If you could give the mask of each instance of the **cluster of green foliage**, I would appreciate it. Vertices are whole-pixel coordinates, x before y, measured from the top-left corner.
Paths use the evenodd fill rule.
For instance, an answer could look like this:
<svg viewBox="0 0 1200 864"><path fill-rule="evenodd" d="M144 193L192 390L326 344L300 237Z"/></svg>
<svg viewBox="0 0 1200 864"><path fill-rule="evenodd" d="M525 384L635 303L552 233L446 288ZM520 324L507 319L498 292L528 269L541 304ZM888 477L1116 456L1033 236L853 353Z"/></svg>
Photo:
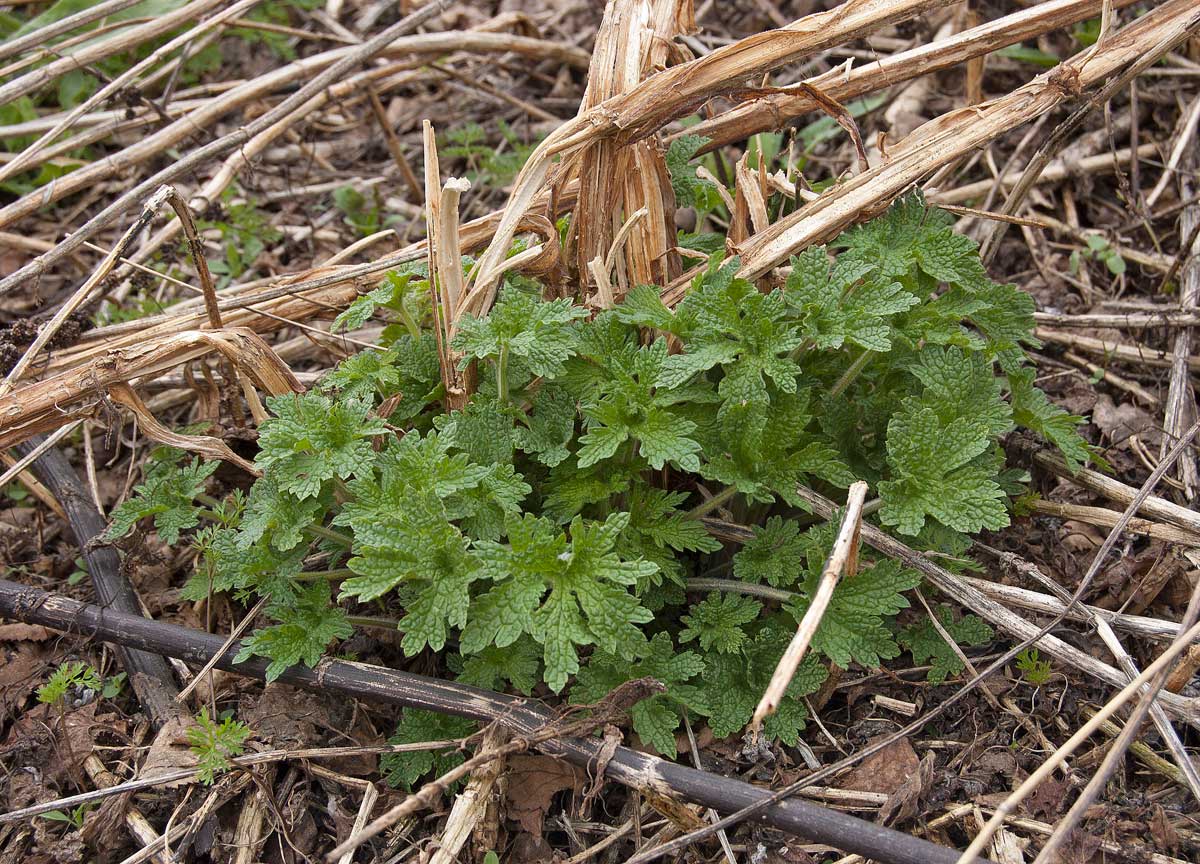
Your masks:
<svg viewBox="0 0 1200 864"><path fill-rule="evenodd" d="M1016 667L1021 673L1024 680L1031 685L1036 687L1044 685L1051 679L1052 667L1050 661L1042 659L1036 648L1028 648L1021 651L1016 657Z"/></svg>
<svg viewBox="0 0 1200 864"><path fill-rule="evenodd" d="M343 313L336 326L352 328L377 315L387 322L380 346L343 361L316 390L267 400L272 417L261 425L257 465L264 474L249 490L205 511L194 505L212 470L197 461L150 469L137 497L114 513L113 538L150 516L167 543L198 526L199 562L185 597L224 591L246 600L266 596L273 623L245 641L242 656L268 656L272 678L297 662L311 665L352 630L347 614L360 607L397 615L404 653L442 652L447 671L466 683L530 693L540 686L584 705L633 677L654 676L667 688L634 708L631 724L643 741L669 757L685 711L725 737L743 729L818 583L836 528L809 516L797 489L804 484L832 497L860 478L878 494L872 517L917 547L961 557L975 532L1004 527L1025 475L1006 467L999 439L1018 427L1040 434L1077 467L1092 455L1075 431L1080 419L1057 408L1035 387L1024 349L1034 344L1031 298L986 276L973 241L952 232L949 218L913 194L897 202L886 215L794 258L784 286L765 293L737 275L738 262L715 255L674 310L665 307L655 286L636 287L618 307L592 315L569 300L542 300L540 286L512 276L488 317L461 322L454 349L478 370L479 388L464 410L444 410L426 274L418 267L392 274ZM769 735L794 744L808 717L804 697L820 688L831 664L872 668L908 649L938 683L962 668L930 622L897 623L919 574L864 550L861 571L841 583L781 708L765 725ZM456 721L406 710L394 741L458 738L464 731ZM981 621L939 610L939 624L963 644L982 644L992 635ZM388 759L387 771L400 784L448 764L427 753ZM715 514L753 528L750 542L729 549L710 534L702 517ZM728 591L689 590L689 580L729 570Z"/></svg>
<svg viewBox="0 0 1200 864"><path fill-rule="evenodd" d="M1120 276L1125 273L1127 268L1125 260L1116 249L1112 247L1103 236L1096 234L1089 234L1086 238L1085 248L1076 250L1071 253L1069 260L1070 269L1073 274L1079 274L1083 260L1094 260L1104 264L1113 275Z"/></svg>
<svg viewBox="0 0 1200 864"><path fill-rule="evenodd" d="M72 688L91 690L98 693L103 685L100 675L93 667L82 662L72 662L68 661L61 664L51 675L46 684L39 688L37 692L38 701L44 704L55 704L61 702Z"/></svg>
<svg viewBox="0 0 1200 864"><path fill-rule="evenodd" d="M185 734L191 751L197 758L198 777L205 785L211 785L217 776L232 767L232 758L242 755L245 742L253 733L247 725L236 720L231 716L225 716L219 723L208 715L207 708L202 708L193 725L188 728Z"/></svg>
<svg viewBox="0 0 1200 864"><path fill-rule="evenodd" d="M336 189L332 195L335 206L345 215L343 221L363 237L368 237L400 221L399 217L385 215L382 198L377 187L371 187L363 193L350 184Z"/></svg>
<svg viewBox="0 0 1200 864"><path fill-rule="evenodd" d="M119 694L126 678L126 673L120 673L105 680L94 667L80 661L68 661L59 665L44 685L37 690L38 701L44 704L61 705L72 690L87 691L106 699L113 698Z"/></svg>
<svg viewBox="0 0 1200 864"><path fill-rule="evenodd" d="M449 130L443 136L444 141L440 149L442 158L457 158L466 161L466 170L464 176L474 184L501 188L512 182L541 139L527 141L504 120L499 119L497 125L505 146L499 147L490 144L487 130L479 124L470 122Z"/></svg>
<svg viewBox="0 0 1200 864"><path fill-rule="evenodd" d="M225 253L223 258L209 261L209 269L216 278L218 288L224 287L245 274L268 245L278 242L283 236L281 232L270 224L265 216L252 202L238 198L232 187L223 193L220 219L199 220L197 226L200 230L216 229L220 234L220 241Z"/></svg>

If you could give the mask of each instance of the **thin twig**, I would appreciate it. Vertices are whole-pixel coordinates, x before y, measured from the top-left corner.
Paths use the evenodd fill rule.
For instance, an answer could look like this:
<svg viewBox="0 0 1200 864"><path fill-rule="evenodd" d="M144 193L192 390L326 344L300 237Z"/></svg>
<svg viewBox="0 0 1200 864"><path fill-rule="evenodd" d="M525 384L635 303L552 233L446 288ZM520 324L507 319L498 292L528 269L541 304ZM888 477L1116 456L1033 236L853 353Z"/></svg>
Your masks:
<svg viewBox="0 0 1200 864"><path fill-rule="evenodd" d="M1035 864L1048 864L1087 810L1099 795L1120 763L1133 740L1140 732L1143 721L1154 706L1156 697L1168 678L1171 669L1165 663L1157 674L1148 677L1148 687L1142 694L1139 702L1130 713L1124 728L1111 746L1102 763L1069 811L1060 821L1038 855ZM1192 627L1200 616L1200 583L1193 591L1183 619L1183 626ZM1180 650L1189 646L1186 641L1180 640ZM1194 775L1194 766L1190 766L1190 756L1184 756Z"/></svg>
<svg viewBox="0 0 1200 864"><path fill-rule="evenodd" d="M332 759L366 755L380 755L453 749L463 743L457 739L406 744L297 749L275 749L229 758L230 765L241 768L287 760ZM53 810L65 810L116 795L136 792L160 786L197 780L201 768L185 768L152 776L125 781L115 785L41 803L0 815L0 824L22 821Z"/></svg>
<svg viewBox="0 0 1200 864"><path fill-rule="evenodd" d="M222 646L220 653L216 653L194 676L190 682L176 695L175 700L182 704L203 679L213 670L219 658L236 642L269 600L269 596L263 596L255 605L242 619L231 632Z"/></svg>
<svg viewBox="0 0 1200 864"><path fill-rule="evenodd" d="M232 133L196 149L130 189L60 243L56 247L0 281L0 295L6 294L27 279L44 273L47 268L96 234L103 227L150 191L187 173L206 161L236 148L290 113L391 43L399 36L411 32L444 9L447 0L434 0L375 35L360 45L345 49L340 59L323 70L283 101L259 117Z"/></svg>
<svg viewBox="0 0 1200 864"><path fill-rule="evenodd" d="M1034 772L1009 796L998 806L994 815L955 864L969 864L985 846L1010 813L1091 735L1126 702L1138 693L1142 687L1162 672L1169 671L1170 663L1183 652L1191 641L1200 636L1200 624L1195 624L1176 640L1149 666L1115 696Z"/></svg>
<svg viewBox="0 0 1200 864"><path fill-rule="evenodd" d="M619 722L639 700L664 691L664 685L651 678L632 680L618 686L595 705L571 706L573 711L586 709L591 713L583 719L569 720L567 714L528 734L490 749L481 748L477 754L430 782L341 843L326 855L326 861L333 862L393 825L427 807L456 782L483 765L512 754L524 752L537 744L556 739L585 736L608 724Z"/></svg>
<svg viewBox="0 0 1200 864"><path fill-rule="evenodd" d="M523 735L545 727L555 716L537 702L377 666L327 659L316 670L299 665L285 671L278 679L285 684L486 721L499 720ZM221 637L125 613L119 613L0 579L0 614L19 620L174 656L200 666L222 645ZM957 855L953 850L804 801L790 801L768 809L763 820L776 828L890 864L952 864ZM770 799L767 791L740 781L700 771L618 746L607 766L607 778L635 788L654 789L722 811L731 811L746 802ZM593 765L601 746L596 740L577 738L558 738L542 746L543 751L582 766ZM264 679L268 663L263 657L235 663L236 647L231 647L220 660L217 667L241 675ZM13 815L0 815L0 825Z"/></svg>
<svg viewBox="0 0 1200 864"><path fill-rule="evenodd" d="M215 286L207 262L203 244L198 234L189 205L173 186L167 186L167 201L176 213L188 244L193 263L196 268L210 325L214 329L221 329L223 325L218 303Z"/></svg>
<svg viewBox="0 0 1200 864"><path fill-rule="evenodd" d="M24 455L14 461L12 465L0 475L0 487L4 486L23 471L62 439L75 430L84 421L76 420L62 427L46 437Z"/></svg>
<svg viewBox="0 0 1200 864"><path fill-rule="evenodd" d="M61 307L50 320L39 328L37 336L0 385L0 397L6 394L22 376L40 352L67 319L88 300L94 288L101 283L135 239L150 223L170 194L170 187L163 186L159 189L145 202L142 212L93 273Z"/></svg>
<svg viewBox="0 0 1200 864"><path fill-rule="evenodd" d="M850 486L840 528L809 606L797 627L796 632L780 659L768 685L757 706L747 731L749 739L756 742L764 719L777 711L786 691L816 632L833 596L834 591L843 573L852 578L857 568L857 554L863 507L868 489L867 482L857 481Z"/></svg>
<svg viewBox="0 0 1200 864"><path fill-rule="evenodd" d="M1092 95L1065 120L1056 127L1025 168L1020 179L1008 195L1000 211L1007 215L1015 214L1041 173L1067 142L1071 133L1079 127L1095 108L1105 104L1115 95L1126 88L1132 80L1158 61L1173 45L1169 39L1156 45L1149 46L1108 83ZM1007 223L1000 222L995 224L980 248L980 256L986 266L994 257L1007 230ZM1080 58L1079 65L1085 68L1092 58L1098 56L1099 40ZM1111 8L1110 0L1105 0L1105 26L1110 22ZM1106 31L1102 38L1107 44L1111 39Z"/></svg>
<svg viewBox="0 0 1200 864"><path fill-rule="evenodd" d="M10 40L0 45L0 60L18 54L30 48L48 45L54 37L123 11L144 0L106 0L82 9L78 12L46 25L18 38Z"/></svg>

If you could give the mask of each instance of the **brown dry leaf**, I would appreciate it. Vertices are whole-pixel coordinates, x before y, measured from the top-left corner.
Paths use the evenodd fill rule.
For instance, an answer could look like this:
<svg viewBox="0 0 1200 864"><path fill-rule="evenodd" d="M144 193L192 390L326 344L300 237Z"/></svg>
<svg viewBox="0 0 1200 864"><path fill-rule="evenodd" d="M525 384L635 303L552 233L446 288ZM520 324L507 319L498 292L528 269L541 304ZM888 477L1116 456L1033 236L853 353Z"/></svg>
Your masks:
<svg viewBox="0 0 1200 864"><path fill-rule="evenodd" d="M934 755L931 750L920 762L918 769L909 775L881 807L875 821L881 825L895 825L903 823L917 815L919 804L923 796L927 793L932 782L934 763Z"/></svg>
<svg viewBox="0 0 1200 864"><path fill-rule="evenodd" d="M0 625L0 641L44 641L52 635L52 631L42 626L22 623L12 623Z"/></svg>
<svg viewBox="0 0 1200 864"><path fill-rule="evenodd" d="M43 663L42 659L43 651L40 646L25 642L16 645L14 650L8 650L8 645L0 649L0 724L6 724L12 714L25 704L28 697L41 682L39 672Z"/></svg>
<svg viewBox="0 0 1200 864"><path fill-rule="evenodd" d="M797 846L785 845L777 848L768 850L767 864L779 863L780 864L816 864L816 860L810 853Z"/></svg>
<svg viewBox="0 0 1200 864"><path fill-rule="evenodd" d="M316 853L316 843L320 833L315 820L309 792L302 784L297 784L292 789L285 803L281 809L289 840L287 844L268 844L264 852L262 860L267 861L271 860L271 849L283 853L282 860L296 862L306 860L302 856L308 856L308 860L320 860L320 856ZM268 781L272 775L267 773ZM294 852L300 855L287 854Z"/></svg>
<svg viewBox="0 0 1200 864"><path fill-rule="evenodd" d="M1091 554L1103 544L1106 535L1100 529L1091 524L1075 520L1067 520L1062 523L1062 533L1061 544L1063 549L1069 554Z"/></svg>
<svg viewBox="0 0 1200 864"><path fill-rule="evenodd" d="M598 796L605 786L605 775L608 764L623 740L623 733L617 726L607 725L604 729L603 737L604 741L591 769L592 781L580 807L580 812L587 812L593 800Z"/></svg>
<svg viewBox="0 0 1200 864"><path fill-rule="evenodd" d="M536 836L526 832L521 832L510 848L508 860L515 862L529 862L539 864L554 860L554 850L540 835Z"/></svg>
<svg viewBox="0 0 1200 864"><path fill-rule="evenodd" d="M84 860L89 860L80 832L74 831L60 838L39 842L39 849L49 853L52 860L58 864L83 864Z"/></svg>
<svg viewBox="0 0 1200 864"><path fill-rule="evenodd" d="M109 393L113 400L129 409L136 417L140 428L152 441L211 459L220 459L230 462L255 477L261 476L261 472L250 462L234 453L224 441L214 437L202 435L183 435L175 432L162 424L153 414L133 389L124 383L117 383L110 387Z"/></svg>
<svg viewBox="0 0 1200 864"><path fill-rule="evenodd" d="M84 843L91 849L97 851L97 863L114 859L113 855L104 853L121 849L125 843L128 836L124 816L129 800L129 795L115 795L102 800L100 807L87 813L80 835Z"/></svg>
<svg viewBox="0 0 1200 864"><path fill-rule="evenodd" d="M686 804L656 793L652 789L646 788L641 793L644 801L656 811L667 818L680 830L686 832L697 830L705 825L701 815L702 807Z"/></svg>
<svg viewBox="0 0 1200 864"><path fill-rule="evenodd" d="M1025 800L1024 805L1028 812L1037 818L1042 820L1051 819L1058 816L1063 810L1069 788L1066 781L1056 778L1051 778L1042 782Z"/></svg>
<svg viewBox="0 0 1200 864"><path fill-rule="evenodd" d="M580 790L586 780L582 771L576 767L549 757L523 755L513 757L509 760L508 781L505 803L508 816L520 824L523 830L540 839L545 816L555 795L567 789Z"/></svg>
<svg viewBox="0 0 1200 864"><path fill-rule="evenodd" d="M1155 848L1173 855L1179 847L1180 839L1178 832L1167 817L1166 810L1159 804L1155 804L1153 815L1149 821L1150 832L1155 842Z"/></svg>
<svg viewBox="0 0 1200 864"><path fill-rule="evenodd" d="M82 764L83 760L91 753L95 743L96 734L112 727L111 723L118 719L109 713L99 718L96 718L97 702L93 701L64 715L63 722L65 728L66 742L69 748L63 755L70 754L77 764ZM61 742L63 736L55 720L52 724Z"/></svg>
<svg viewBox="0 0 1200 864"><path fill-rule="evenodd" d="M24 712L11 727L3 745L0 749L0 756L11 756L21 764L39 767L44 773L43 782L52 785L67 776L78 783L80 763L92 752L95 734L118 720L115 716L106 715L98 720L95 715L97 703L93 702L64 714L61 720L56 710L45 704L39 704Z"/></svg>
<svg viewBox="0 0 1200 864"><path fill-rule="evenodd" d="M1161 439L1161 434L1158 429L1159 423L1152 415L1131 401L1126 401L1117 406L1108 394L1101 394L1097 400L1092 412L1092 421L1102 433L1105 439L1118 449L1125 450L1131 446L1129 440L1134 434L1153 451L1157 452Z"/></svg>
<svg viewBox="0 0 1200 864"><path fill-rule="evenodd" d="M901 738L866 759L838 782L839 788L893 795L903 786L906 779L917 772L921 763L907 738ZM879 739L870 739L869 744Z"/></svg>
<svg viewBox="0 0 1200 864"><path fill-rule="evenodd" d="M8 810L16 810L31 806L41 801L51 800L57 797L50 789L46 788L43 776L32 767L11 772L6 779L7 790L6 801Z"/></svg>
<svg viewBox="0 0 1200 864"><path fill-rule="evenodd" d="M1061 850L1059 860L1064 864L1097 864L1097 862L1111 860L1106 856L1098 855L1102 840L1099 838L1078 829L1071 831Z"/></svg>
<svg viewBox="0 0 1200 864"><path fill-rule="evenodd" d="M977 777L990 785L994 778L1008 778L1014 776L1018 766L1016 755L1008 747L992 747L983 752L980 756L971 763L968 772L968 776Z"/></svg>
<svg viewBox="0 0 1200 864"><path fill-rule="evenodd" d="M281 748L310 744L315 740L318 725L329 729L332 725L319 696L279 684L270 684L250 710L244 713L244 719L259 740L271 742L271 746Z"/></svg>
<svg viewBox="0 0 1200 864"><path fill-rule="evenodd" d="M188 747L185 732L192 724L191 718L175 715L158 732L139 773L139 777L146 778L168 774L178 770L195 768L198 763L197 758ZM167 784L163 784L163 788L172 788L189 782L185 780Z"/></svg>

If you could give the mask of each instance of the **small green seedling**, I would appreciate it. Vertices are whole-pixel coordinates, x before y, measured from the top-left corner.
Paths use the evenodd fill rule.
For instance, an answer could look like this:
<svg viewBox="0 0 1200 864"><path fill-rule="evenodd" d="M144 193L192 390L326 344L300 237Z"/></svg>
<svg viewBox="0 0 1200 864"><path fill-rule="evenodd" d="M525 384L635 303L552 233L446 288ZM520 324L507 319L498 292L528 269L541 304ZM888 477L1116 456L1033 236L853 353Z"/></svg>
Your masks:
<svg viewBox="0 0 1200 864"><path fill-rule="evenodd" d="M69 661L62 664L57 668L45 685L38 689L37 694L38 701L44 704L61 704L72 688L93 690L100 693L105 685L98 672L91 666L79 661Z"/></svg>
<svg viewBox="0 0 1200 864"><path fill-rule="evenodd" d="M487 131L477 123L469 123L446 132L444 136L445 142L442 152L445 158L463 158L467 163L466 177L475 185L483 186L502 187L511 183L540 141L540 137L527 142L503 120L498 120L497 126L508 148L496 147L489 143Z"/></svg>
<svg viewBox="0 0 1200 864"><path fill-rule="evenodd" d="M221 233L220 243L225 252L223 259L209 260L209 268L217 278L217 287L222 288L244 275L253 265L258 257L268 246L281 240L283 236L250 201L239 201L235 199L235 193L231 188L222 197L222 218L214 220L201 220L197 226L202 230L215 228Z"/></svg>
<svg viewBox="0 0 1200 864"><path fill-rule="evenodd" d="M1105 265L1113 275L1120 276L1126 272L1126 263L1119 253L1108 242L1105 238L1097 234L1091 234L1086 237L1086 248L1072 252L1070 259L1070 269L1073 274L1079 274L1082 259L1099 261Z"/></svg>
<svg viewBox="0 0 1200 864"><path fill-rule="evenodd" d="M232 758L242 755L246 739L252 735L252 729L228 715L219 724L209 717L207 708L202 708L200 714L195 718L196 724L187 730L186 735L191 751L198 759L199 779L207 785L211 785L217 776L232 767Z"/></svg>
<svg viewBox="0 0 1200 864"><path fill-rule="evenodd" d="M11 504L20 505L28 499L30 494L23 484L18 481L12 481L0 490L0 497L6 498Z"/></svg>
<svg viewBox="0 0 1200 864"><path fill-rule="evenodd" d="M81 556L74 559L75 570L67 577L68 584L73 586L79 584L85 580L89 575L86 564L86 560Z"/></svg>
<svg viewBox="0 0 1200 864"><path fill-rule="evenodd" d="M69 825L76 830L82 830L87 813L98 805L86 802L68 812L60 810L52 810L46 813L40 814L41 818L51 821L61 822Z"/></svg>
<svg viewBox="0 0 1200 864"><path fill-rule="evenodd" d="M1040 687L1049 681L1051 673L1051 665L1049 661L1040 658L1038 650L1034 648L1022 650L1017 656L1016 665L1024 680L1029 684L1036 687Z"/></svg>
<svg viewBox="0 0 1200 864"><path fill-rule="evenodd" d="M347 184L334 191L333 198L335 205L344 213L344 222L355 229L363 237L371 236L400 221L398 216L384 216L383 203L377 189L373 187L363 192Z"/></svg>

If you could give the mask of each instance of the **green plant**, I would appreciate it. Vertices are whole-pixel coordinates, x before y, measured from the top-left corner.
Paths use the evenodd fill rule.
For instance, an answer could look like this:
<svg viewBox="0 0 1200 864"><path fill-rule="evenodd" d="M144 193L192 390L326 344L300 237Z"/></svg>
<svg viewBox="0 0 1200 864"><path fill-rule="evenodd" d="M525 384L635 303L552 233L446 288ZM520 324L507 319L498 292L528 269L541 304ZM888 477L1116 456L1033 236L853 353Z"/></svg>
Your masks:
<svg viewBox="0 0 1200 864"><path fill-rule="evenodd" d="M45 704L54 704L61 705L71 689L88 690L98 693L104 689L104 683L100 675L93 667L80 661L69 661L61 664L51 675L46 684L39 688L37 692L38 701Z"/></svg>
<svg viewBox="0 0 1200 864"><path fill-rule="evenodd" d="M67 581L69 585L76 585L88 578L89 574L87 568L86 560L81 556L74 559L75 570L67 576Z"/></svg>
<svg viewBox="0 0 1200 864"><path fill-rule="evenodd" d="M617 308L590 316L567 300L544 301L528 280L511 279L488 316L460 321L454 352L477 371L478 389L463 410L445 411L423 272L394 273L339 317L338 327L357 327L377 312L392 316L383 351L345 361L311 392L267 400L272 417L260 425L259 478L242 504L195 509L199 567L184 596L227 590L245 598L268 597L267 612L277 622L249 638L240 657L266 656L273 676L295 662L311 663L349 631L348 606L384 607L398 617L404 653L440 652L449 673L482 686L544 687L583 705L625 679L652 674L668 688L633 711L633 727L648 745L671 754L682 711L708 723L719 737L742 729L815 590L834 538L834 525L805 522L801 483L834 497L855 479L865 479L880 496L875 519L917 547L961 559L974 532L1006 526L1022 473L1006 468L999 439L1020 426L1041 435L1077 467L1093 456L1076 432L1080 419L1054 406L1034 385L1024 348L1034 345L1031 298L987 278L973 242L952 232L949 218L914 194L897 202L886 215L794 258L786 284L766 293L737 276L738 263L714 256L675 308L665 307L655 286L636 287ZM768 734L794 743L808 716L803 697L821 686L830 663L874 668L906 647L934 660L934 677L956 672L955 662L918 627L898 634L895 620L919 574L864 550L858 574L840 583L782 707L766 724ZM448 720L405 711L400 736L461 737ZM705 517L717 513L747 527L744 547L728 549L708 532ZM431 755L397 755L388 768L402 784L440 766ZM168 497L176 504L202 481L195 466L181 465ZM970 645L986 638L980 621L942 619L955 637ZM729 567L735 580L707 595L693 579Z"/></svg>
<svg viewBox="0 0 1200 864"><path fill-rule="evenodd" d="M220 234L220 240L224 253L223 258L208 261L210 271L217 277L217 287L221 288L248 272L258 257L268 245L280 241L282 235L251 202L237 199L235 191L231 188L222 195L221 218L197 220L197 228L203 230L216 229Z"/></svg>
<svg viewBox="0 0 1200 864"><path fill-rule="evenodd" d="M199 778L205 785L211 785L217 776L232 767L231 759L244 753L244 743L254 733L248 726L227 716L218 723L208 715L207 708L202 708L193 725L186 730L186 737L191 751L198 760Z"/></svg>
<svg viewBox="0 0 1200 864"><path fill-rule="evenodd" d="M1082 260L1095 260L1104 264L1113 275L1120 276L1126 272L1126 263L1117 250L1112 247L1104 237L1098 234L1089 234L1086 238L1086 247L1072 252L1069 261L1070 269L1073 274L1079 274Z"/></svg>
<svg viewBox="0 0 1200 864"><path fill-rule="evenodd" d="M713 184L698 177L693 162L698 152L707 140L700 136L688 134L681 136L673 141L667 151L665 158L670 175L677 206L682 207L694 207L700 215L712 211L722 206L722 200L717 188Z"/></svg>
<svg viewBox="0 0 1200 864"><path fill-rule="evenodd" d="M497 121L497 127L506 147L496 147L489 143L487 131L480 125L472 122L448 131L443 135L445 143L441 149L443 158L462 158L467 164L466 177L474 184L502 187L512 182L540 141L540 137L527 142L502 119Z"/></svg>
<svg viewBox="0 0 1200 864"><path fill-rule="evenodd" d="M152 517L160 538L169 545L177 543L181 532L199 525L201 515L192 502L203 491L206 481L216 469L218 463L201 461L195 457L185 466L177 466L178 451L160 449L155 457L148 461L145 472L145 482L134 489L134 495L113 510L110 526L102 537L110 541L125 536L140 519Z"/></svg>
<svg viewBox="0 0 1200 864"><path fill-rule="evenodd" d="M462 763L465 759L457 749L444 751L418 750L387 754L380 758L380 770L389 785L409 790L419 778L432 772L441 775ZM475 724L463 719L416 709L403 709L395 732L388 740L388 744L409 744L458 739L470 735L475 729Z"/></svg>
<svg viewBox="0 0 1200 864"><path fill-rule="evenodd" d="M322 0L265 0L243 16L246 20L265 24L286 25L293 24L291 11L301 12L316 9L322 5ZM263 45L278 59L290 62L296 58L296 53L291 44L291 37L285 34L269 30L249 27L235 27L230 29L230 35L243 40L250 46Z"/></svg>
<svg viewBox="0 0 1200 864"><path fill-rule="evenodd" d="M14 505L20 505L29 499L30 493L18 479L10 482L0 489L0 496L6 499Z"/></svg>
<svg viewBox="0 0 1200 864"><path fill-rule="evenodd" d="M47 820L65 823L76 830L81 830L84 825L86 814L99 804L92 802L86 802L68 812L56 809L38 815Z"/></svg>
<svg viewBox="0 0 1200 864"><path fill-rule="evenodd" d="M1023 679L1032 686L1037 687L1044 685L1050 680L1052 667L1050 661L1041 659L1037 648L1027 648L1018 653L1016 660L1017 669L1021 672Z"/></svg>
<svg viewBox="0 0 1200 864"><path fill-rule="evenodd" d="M370 187L365 194L350 184L336 189L333 193L334 204L344 215L344 222L364 237L370 236L400 221L398 216L384 216L382 201L377 187Z"/></svg>
<svg viewBox="0 0 1200 864"><path fill-rule="evenodd" d="M1037 47L1018 44L1005 47L996 52L997 55L1008 59L1031 64L1045 68L1052 68L1061 62L1061 58Z"/></svg>
<svg viewBox="0 0 1200 864"><path fill-rule="evenodd" d="M114 698L120 694L122 690L127 677L125 671L106 678L100 696L105 699L110 699Z"/></svg>
<svg viewBox="0 0 1200 864"><path fill-rule="evenodd" d="M1072 34L1075 39L1081 46L1086 47L1094 45L1099 39L1102 27L1102 18L1094 18L1076 24L1072 30Z"/></svg>
<svg viewBox="0 0 1200 864"><path fill-rule="evenodd" d="M128 295L119 305L112 303L104 303L92 317L92 321L95 326L104 326L136 320L163 313L168 307L179 301L168 298L160 302L150 291L143 289Z"/></svg>
<svg viewBox="0 0 1200 864"><path fill-rule="evenodd" d="M915 663L931 663L926 679L935 684L943 683L947 678L962 672L964 663L929 619L902 630L899 637L900 644L911 652ZM935 609L943 630L959 645L976 646L984 644L992 639L993 631L984 621L973 615L966 615L956 621L952 608L942 604Z"/></svg>

